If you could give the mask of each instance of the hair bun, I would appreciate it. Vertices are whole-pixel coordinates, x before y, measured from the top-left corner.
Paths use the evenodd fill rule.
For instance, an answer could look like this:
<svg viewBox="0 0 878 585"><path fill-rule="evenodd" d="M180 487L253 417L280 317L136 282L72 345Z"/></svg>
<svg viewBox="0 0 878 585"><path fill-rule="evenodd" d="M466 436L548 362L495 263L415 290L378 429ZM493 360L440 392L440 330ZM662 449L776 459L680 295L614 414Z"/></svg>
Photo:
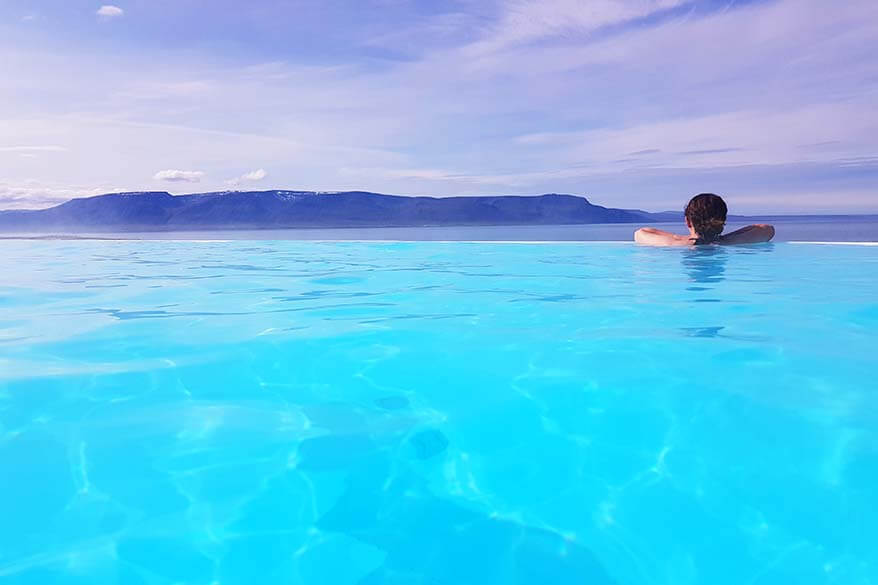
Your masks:
<svg viewBox="0 0 878 585"><path fill-rule="evenodd" d="M720 196L710 193L702 193L692 198L687 205L685 211L687 223L694 231L698 237L695 243L710 243L716 240L724 230L727 214L727 206Z"/></svg>

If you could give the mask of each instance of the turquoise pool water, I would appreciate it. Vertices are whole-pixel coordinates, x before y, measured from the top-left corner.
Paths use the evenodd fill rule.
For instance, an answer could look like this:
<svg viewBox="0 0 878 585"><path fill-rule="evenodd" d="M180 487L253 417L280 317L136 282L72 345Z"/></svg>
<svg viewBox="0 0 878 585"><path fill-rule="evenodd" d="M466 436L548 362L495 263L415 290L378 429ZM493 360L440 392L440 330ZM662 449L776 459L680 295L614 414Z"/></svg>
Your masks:
<svg viewBox="0 0 878 585"><path fill-rule="evenodd" d="M780 244L731 249L651 249L622 244L331 243L284 241L186 242L4 241L0 246L0 578L4 584L532 584L878 584L878 294L878 247Z"/></svg>

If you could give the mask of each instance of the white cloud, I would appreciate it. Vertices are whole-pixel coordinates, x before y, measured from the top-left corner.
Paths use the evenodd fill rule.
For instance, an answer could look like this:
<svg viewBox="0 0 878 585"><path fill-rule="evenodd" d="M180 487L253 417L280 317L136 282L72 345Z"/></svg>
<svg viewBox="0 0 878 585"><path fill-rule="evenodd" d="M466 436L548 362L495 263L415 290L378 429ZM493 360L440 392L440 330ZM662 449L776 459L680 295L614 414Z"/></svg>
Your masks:
<svg viewBox="0 0 878 585"><path fill-rule="evenodd" d="M124 14L124 10L117 6L113 5L103 5L96 11L96 15L104 19L109 19L113 18L120 17Z"/></svg>
<svg viewBox="0 0 878 585"><path fill-rule="evenodd" d="M226 181L227 184L232 185L238 185L249 182L257 182L263 180L267 176L267 172L262 167L235 178Z"/></svg>
<svg viewBox="0 0 878 585"><path fill-rule="evenodd" d="M241 176L241 179L248 181L259 181L263 179L267 176L267 172L261 168L256 170L249 172Z"/></svg>
<svg viewBox="0 0 878 585"><path fill-rule="evenodd" d="M200 182L205 175L205 173L201 171L176 170L169 169L157 172L153 178L156 180L168 182L184 182L195 183Z"/></svg>
<svg viewBox="0 0 878 585"><path fill-rule="evenodd" d="M173 81L140 81L133 83L126 87L120 88L111 93L110 96L122 102L158 100L172 100L203 99L205 95L214 90L216 84L212 82L203 80L177 80Z"/></svg>
<svg viewBox="0 0 878 585"><path fill-rule="evenodd" d="M0 152L6 152L28 154L40 152L63 152L67 150L65 147L54 145L29 145L25 146L0 146Z"/></svg>
<svg viewBox="0 0 878 585"><path fill-rule="evenodd" d="M581 167L578 172L582 176L609 171L635 168L715 168L762 164L783 165L801 163L815 163L838 164L847 160L858 160L862 164L873 164L872 158L854 159L852 153L868 151L878 131L878 120L867 116L868 102L851 102L843 104L825 104L780 110L753 109L702 116L693 116L577 132L541 133L521 136L516 141L525 148L536 148L562 168Z"/></svg>
<svg viewBox="0 0 878 585"><path fill-rule="evenodd" d="M590 0L586 2L579 0L514 0L504 5L503 14L487 36L467 48L472 53L489 53L548 37L557 37L563 35L587 35L601 28L641 18L685 4L688 0Z"/></svg>

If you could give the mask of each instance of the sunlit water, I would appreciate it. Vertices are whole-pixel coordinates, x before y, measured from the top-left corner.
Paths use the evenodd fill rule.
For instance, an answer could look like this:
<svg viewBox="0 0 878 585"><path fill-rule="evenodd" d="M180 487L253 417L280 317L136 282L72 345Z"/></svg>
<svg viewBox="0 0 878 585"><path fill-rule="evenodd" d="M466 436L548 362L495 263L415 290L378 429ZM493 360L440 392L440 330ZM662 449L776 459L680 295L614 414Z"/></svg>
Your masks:
<svg viewBox="0 0 878 585"><path fill-rule="evenodd" d="M502 244L251 242L5 242L0 243L0 578L4 584L518 584L878 584L878 386L875 375L878 322L878 247L777 244L743 248L653 249L621 244Z"/></svg>

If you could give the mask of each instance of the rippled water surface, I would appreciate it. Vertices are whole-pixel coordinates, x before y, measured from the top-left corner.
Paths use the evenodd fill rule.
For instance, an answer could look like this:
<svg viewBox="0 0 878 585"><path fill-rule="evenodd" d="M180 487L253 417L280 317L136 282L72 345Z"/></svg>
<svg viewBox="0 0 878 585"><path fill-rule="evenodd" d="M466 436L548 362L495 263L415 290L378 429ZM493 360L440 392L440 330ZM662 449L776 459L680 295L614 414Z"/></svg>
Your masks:
<svg viewBox="0 0 878 585"><path fill-rule="evenodd" d="M0 580L7 584L492 584L878 584L878 386L875 376L878 319L878 247L777 244L733 249L652 249L620 244L534 244L101 241L64 242L5 241L0 244Z"/></svg>

